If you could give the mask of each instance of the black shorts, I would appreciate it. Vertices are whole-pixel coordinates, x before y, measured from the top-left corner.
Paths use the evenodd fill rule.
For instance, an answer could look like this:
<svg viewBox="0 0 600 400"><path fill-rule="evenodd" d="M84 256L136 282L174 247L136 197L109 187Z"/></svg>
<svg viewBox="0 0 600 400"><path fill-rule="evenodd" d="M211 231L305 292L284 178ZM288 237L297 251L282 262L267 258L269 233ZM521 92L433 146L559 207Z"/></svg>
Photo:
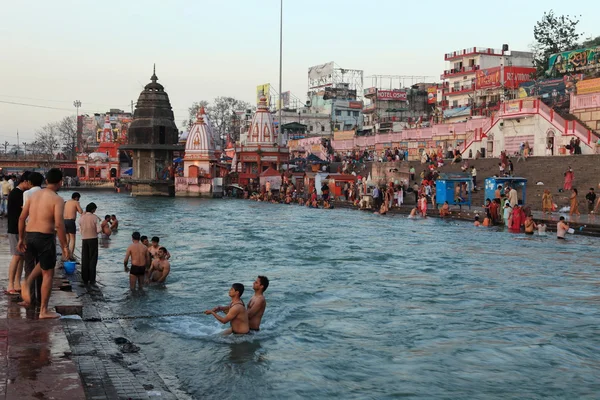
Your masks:
<svg viewBox="0 0 600 400"><path fill-rule="evenodd" d="M41 270L50 270L55 268L56 260L57 256L56 251L56 240L54 234L50 234L35 232L26 232L27 255L40 264Z"/></svg>
<svg viewBox="0 0 600 400"><path fill-rule="evenodd" d="M76 227L75 220L73 219L65 219L64 221L65 225L65 229L67 234L76 234Z"/></svg>
<svg viewBox="0 0 600 400"><path fill-rule="evenodd" d="M132 264L131 268L130 269L130 274L136 276L141 276L145 275L146 268L144 267L146 266L136 266Z"/></svg>

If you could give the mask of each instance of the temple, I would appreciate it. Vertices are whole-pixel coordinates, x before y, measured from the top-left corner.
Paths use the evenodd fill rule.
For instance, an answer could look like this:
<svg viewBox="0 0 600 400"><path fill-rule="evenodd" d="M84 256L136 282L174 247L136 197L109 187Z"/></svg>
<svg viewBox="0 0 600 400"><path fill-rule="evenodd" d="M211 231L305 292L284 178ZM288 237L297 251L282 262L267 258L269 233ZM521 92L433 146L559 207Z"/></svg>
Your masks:
<svg viewBox="0 0 600 400"><path fill-rule="evenodd" d="M235 153L232 163L232 172L237 173L238 183L242 185L248 185L258 190L260 174L270 168L280 172L282 165L288 162L289 158L289 148L278 146L278 135L266 102L266 97L262 96L259 101L257 110L248 129L246 137L241 140L239 145L235 145Z"/></svg>
<svg viewBox="0 0 600 400"><path fill-rule="evenodd" d="M120 139L114 131L111 123L110 116L106 114L102 131L97 133L98 146L93 152L89 153L82 152L77 155L77 176L82 180L114 180L120 176L121 164L119 149L119 145Z"/></svg>
<svg viewBox="0 0 600 400"><path fill-rule="evenodd" d="M177 196L214 197L221 197L223 192L222 187L221 169L218 164L219 156L217 149L214 131L205 113L204 106L197 111L196 120L188 134L185 143L185 155L183 159L183 176L179 176L175 178L175 192Z"/></svg>
<svg viewBox="0 0 600 400"><path fill-rule="evenodd" d="M121 146L121 150L132 151L133 165L132 177L126 181L132 184L132 196L175 196L175 190L173 161L174 152L183 151L183 146L178 143L178 130L174 120L174 116L168 95L161 84L157 83L157 77L154 70L150 83L145 86L138 99L132 122L129 128L129 139L128 144Z"/></svg>

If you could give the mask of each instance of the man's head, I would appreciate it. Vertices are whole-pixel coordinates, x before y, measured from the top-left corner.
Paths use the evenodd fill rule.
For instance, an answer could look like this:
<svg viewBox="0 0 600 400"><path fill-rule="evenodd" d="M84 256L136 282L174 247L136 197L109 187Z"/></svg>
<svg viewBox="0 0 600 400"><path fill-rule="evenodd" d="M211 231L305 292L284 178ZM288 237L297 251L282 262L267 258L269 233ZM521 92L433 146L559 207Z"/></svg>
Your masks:
<svg viewBox="0 0 600 400"><path fill-rule="evenodd" d="M155 236L151 238L152 245L156 246L158 245L160 240L159 237Z"/></svg>
<svg viewBox="0 0 600 400"><path fill-rule="evenodd" d="M141 236L140 240L143 244L147 246L149 245L148 238L148 237L144 235L145 236Z"/></svg>
<svg viewBox="0 0 600 400"><path fill-rule="evenodd" d="M79 201L81 196L80 193L76 192L73 193L71 198L74 200Z"/></svg>
<svg viewBox="0 0 600 400"><path fill-rule="evenodd" d="M63 175L61 171L60 170L56 168L52 168L47 172L46 177L46 181L48 185L52 185L56 187L57 190L62 184Z"/></svg>
<svg viewBox="0 0 600 400"><path fill-rule="evenodd" d="M104 221L110 221L110 215L105 215L104 219L106 220Z"/></svg>
<svg viewBox="0 0 600 400"><path fill-rule="evenodd" d="M230 289L229 292L229 296L233 298L234 297L240 297L243 295L244 291L244 285L240 283L234 283Z"/></svg>
<svg viewBox="0 0 600 400"><path fill-rule="evenodd" d="M266 291L269 285L269 279L265 276L258 276L256 280L253 283L253 290L257 291L258 289L262 292Z"/></svg>
<svg viewBox="0 0 600 400"><path fill-rule="evenodd" d="M95 203L93 201L86 206L86 212L94 213L96 211L97 207Z"/></svg>
<svg viewBox="0 0 600 400"><path fill-rule="evenodd" d="M28 190L32 187L30 179L30 174L31 174L28 170L21 175L21 177L18 186L19 187L23 190Z"/></svg>
<svg viewBox="0 0 600 400"><path fill-rule="evenodd" d="M589 189L591 193L592 192L593 193L594 192L594 188L593 187Z"/></svg>
<svg viewBox="0 0 600 400"><path fill-rule="evenodd" d="M112 214L114 215L111 215L111 219L114 220L116 220L116 215Z"/></svg>
<svg viewBox="0 0 600 400"><path fill-rule="evenodd" d="M44 181L44 177L41 173L37 172L31 172L28 178L31 183L32 188L33 187L40 187Z"/></svg>
<svg viewBox="0 0 600 400"><path fill-rule="evenodd" d="M558 219L562 222L566 221L565 220L565 217L563 216L562 216Z"/></svg>
<svg viewBox="0 0 600 400"><path fill-rule="evenodd" d="M138 232L134 232L132 235L132 240L135 241L139 241L140 239L140 233Z"/></svg>
<svg viewBox="0 0 600 400"><path fill-rule="evenodd" d="M157 254L158 254L158 257L162 259L163 258L169 253L165 247L160 247Z"/></svg>
<svg viewBox="0 0 600 400"><path fill-rule="evenodd" d="M498 185L497 189L498 187L498 189L502 189L502 185Z"/></svg>

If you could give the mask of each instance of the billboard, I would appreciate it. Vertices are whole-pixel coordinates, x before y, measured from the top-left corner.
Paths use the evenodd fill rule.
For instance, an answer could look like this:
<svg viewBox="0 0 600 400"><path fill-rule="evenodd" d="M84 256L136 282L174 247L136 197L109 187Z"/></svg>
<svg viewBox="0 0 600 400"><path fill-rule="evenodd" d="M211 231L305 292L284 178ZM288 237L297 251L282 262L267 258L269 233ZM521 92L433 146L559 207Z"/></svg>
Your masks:
<svg viewBox="0 0 600 400"><path fill-rule="evenodd" d="M582 72L590 70L600 69L600 47L595 47L591 48L586 48L558 53L551 55L549 59L549 69L545 72L549 75L552 75L556 73L565 74L565 73Z"/></svg>
<svg viewBox="0 0 600 400"><path fill-rule="evenodd" d="M108 136L106 131L112 131L110 136L109 141L119 143L127 143L128 129L129 125L132 121L132 117L130 113L120 113L118 114L103 114L85 115L79 116L81 123L81 134L79 140L78 151L87 152L96 147L102 140L104 135L105 140ZM108 115L108 122L106 119Z"/></svg>
<svg viewBox="0 0 600 400"><path fill-rule="evenodd" d="M478 70L476 72L475 85L476 89L482 89L498 87L501 85L501 76L500 78L501 71L501 67L496 67L492 68Z"/></svg>
<svg viewBox="0 0 600 400"><path fill-rule="evenodd" d="M257 88L256 92L257 98L257 104L259 103L261 95L266 97L266 103L268 107L270 104L270 83L265 83L267 84L258 85Z"/></svg>
<svg viewBox="0 0 600 400"><path fill-rule="evenodd" d="M333 74L334 64L333 62L323 64L309 67L308 72L308 76L310 80L318 80L329 77Z"/></svg>
<svg viewBox="0 0 600 400"><path fill-rule="evenodd" d="M600 92L600 78L594 78L596 79L591 79L580 81L576 83L577 93L579 95L584 94L588 94Z"/></svg>
<svg viewBox="0 0 600 400"><path fill-rule="evenodd" d="M290 97L291 93L290 91L286 91L281 94L281 104L279 104L283 107L289 107L290 103Z"/></svg>
<svg viewBox="0 0 600 400"><path fill-rule="evenodd" d="M378 90L377 93L377 99L381 101L407 101L407 92L402 90Z"/></svg>
<svg viewBox="0 0 600 400"><path fill-rule="evenodd" d="M432 86L427 88L427 103L430 104L436 104L437 98L437 86Z"/></svg>
<svg viewBox="0 0 600 400"><path fill-rule="evenodd" d="M475 81L476 89L481 89L496 88L501 87L503 83L505 88L514 89L519 87L520 84L531 80L531 74L535 72L535 68L525 67L504 67L503 76L502 73L502 67L495 67L476 71L476 77Z"/></svg>

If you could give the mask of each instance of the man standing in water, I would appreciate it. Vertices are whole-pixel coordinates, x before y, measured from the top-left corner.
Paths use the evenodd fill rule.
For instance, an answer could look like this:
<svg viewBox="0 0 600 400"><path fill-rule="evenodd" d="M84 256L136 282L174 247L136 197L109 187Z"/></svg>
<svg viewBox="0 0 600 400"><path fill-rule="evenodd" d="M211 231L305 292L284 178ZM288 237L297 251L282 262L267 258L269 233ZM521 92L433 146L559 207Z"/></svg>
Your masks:
<svg viewBox="0 0 600 400"><path fill-rule="evenodd" d="M80 205L79 201L81 196L77 191L72 194L71 200L66 201L64 207L64 214L65 228L67 236L67 240L69 249L71 255L71 259L74 260L74 253L76 241L76 222L77 214L83 214L83 211Z"/></svg>
<svg viewBox="0 0 600 400"><path fill-rule="evenodd" d="M206 315L212 314L217 320L223 324L230 322L231 324L231 328L225 331L224 334L247 334L249 331L249 325L248 314L241 298L244 291L244 285L240 283L234 283L228 293L231 298L231 304L227 307L219 306L211 310L205 310ZM223 317L219 316L217 312L222 311L228 313Z"/></svg>
<svg viewBox="0 0 600 400"><path fill-rule="evenodd" d="M170 272L170 264L166 257L168 250L164 247L160 247L157 254L157 258L153 259L149 270L148 271L146 282L149 283L164 283L166 279Z"/></svg>
<svg viewBox="0 0 600 400"><path fill-rule="evenodd" d="M138 288L142 289L145 276L146 268L150 261L147 247L140 242L140 233L135 231L132 235L132 244L128 247L124 261L124 268L125 272L130 272L130 276L129 278L131 291L135 290L136 282L138 283ZM128 267L129 258L131 258L132 265L131 266L131 271Z"/></svg>
<svg viewBox="0 0 600 400"><path fill-rule="evenodd" d="M46 175L47 187L34 193L25 204L19 219L19 239L18 248L23 254L26 250L29 256L36 260L35 268L21 287L22 291L23 305L27 306L31 303L30 288L32 283L42 274L41 304L39 318L44 319L61 317L57 312L48 312L48 302L51 294L54 269L56 262L56 251L55 234L59 237L64 261L69 258L69 250L65 231L64 218L64 200L56 193L62 185L62 173L59 169L51 168ZM29 216L29 222L25 224Z"/></svg>
<svg viewBox="0 0 600 400"><path fill-rule="evenodd" d="M266 307L266 301L264 295L264 291L266 291L269 285L269 279L265 276L258 276L256 280L253 283L253 288L255 292L248 304L248 309L249 327L250 331L258 332L260 329L260 323Z"/></svg>

